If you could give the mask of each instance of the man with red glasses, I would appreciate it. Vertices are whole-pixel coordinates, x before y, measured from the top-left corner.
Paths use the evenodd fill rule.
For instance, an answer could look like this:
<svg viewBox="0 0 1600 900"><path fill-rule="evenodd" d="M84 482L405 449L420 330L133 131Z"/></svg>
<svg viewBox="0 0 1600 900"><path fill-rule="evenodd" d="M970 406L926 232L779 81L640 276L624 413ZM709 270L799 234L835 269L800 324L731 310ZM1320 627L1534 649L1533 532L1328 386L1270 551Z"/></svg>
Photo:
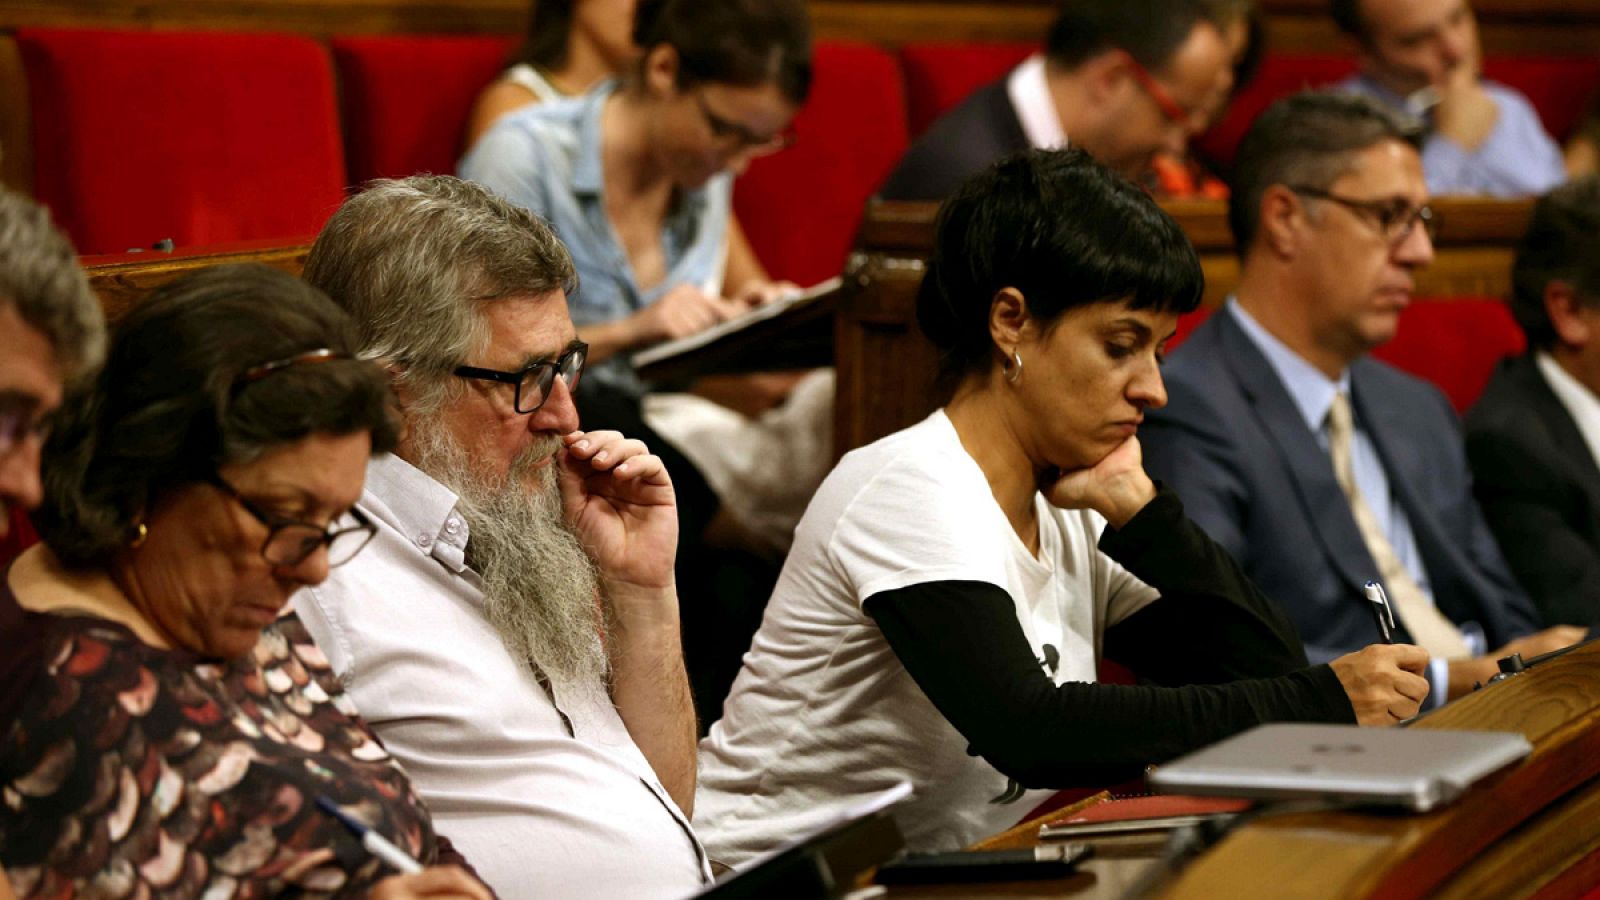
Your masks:
<svg viewBox="0 0 1600 900"><path fill-rule="evenodd" d="M1516 651L1527 657L1573 643L1583 631L1565 626L1543 630L1528 596L1516 585L1475 501L1456 415L1439 389L1368 357L1369 351L1393 338L1417 271L1432 262L1435 225L1422 175L1417 127L1370 99L1336 92L1289 97L1270 108L1253 124L1236 157L1228 218L1243 259L1237 294L1187 339L1164 368L1169 405L1150 411L1142 432L1147 470L1177 491L1190 515L1242 565L1254 583L1289 612L1313 662L1326 661L1382 637L1364 586L1371 581L1387 589L1399 641L1421 645L1431 654L1429 707L1461 695L1497 672L1495 659Z"/></svg>
<svg viewBox="0 0 1600 900"><path fill-rule="evenodd" d="M8 546L13 518L40 501L39 458L51 414L61 401L62 384L98 364L104 342L103 316L68 240L52 226L47 211L20 196L0 188L0 345L6 349L0 353L0 563L6 562L20 547Z"/></svg>
<svg viewBox="0 0 1600 900"><path fill-rule="evenodd" d="M1428 127L1421 158L1428 187L1433 194L1476 194L1518 196L1540 194L1564 180L1566 173L1560 148L1545 131L1537 113L1525 97L1509 87L1482 79L1482 55L1475 17L1466 0L1332 0L1331 11L1338 26L1356 40L1361 71L1341 87L1376 99L1388 106L1423 119Z"/></svg>
<svg viewBox="0 0 1600 900"><path fill-rule="evenodd" d="M1130 177L1141 177L1159 151L1183 155L1189 139L1203 130L1227 99L1232 85L1232 54L1217 20L1219 6L1204 0L1076 0L1066 5L1051 28L1043 52L1028 59L1002 79L980 89L934 123L912 146L879 191L886 200L942 200L962 181L1000 159L1027 150L1077 146Z"/></svg>

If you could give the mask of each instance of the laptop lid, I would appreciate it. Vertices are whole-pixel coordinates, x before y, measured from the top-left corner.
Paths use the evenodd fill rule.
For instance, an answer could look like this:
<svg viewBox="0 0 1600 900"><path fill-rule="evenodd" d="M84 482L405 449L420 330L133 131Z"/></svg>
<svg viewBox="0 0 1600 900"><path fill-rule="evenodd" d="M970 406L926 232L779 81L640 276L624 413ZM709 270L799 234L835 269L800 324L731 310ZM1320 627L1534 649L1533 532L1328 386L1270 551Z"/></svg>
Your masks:
<svg viewBox="0 0 1600 900"><path fill-rule="evenodd" d="M1521 733L1361 727L1348 725L1282 723L1259 726L1161 766L1148 779L1153 789L1166 792L1269 799L1322 800L1407 808L1420 813L1451 801L1477 780L1529 754L1533 748Z"/></svg>

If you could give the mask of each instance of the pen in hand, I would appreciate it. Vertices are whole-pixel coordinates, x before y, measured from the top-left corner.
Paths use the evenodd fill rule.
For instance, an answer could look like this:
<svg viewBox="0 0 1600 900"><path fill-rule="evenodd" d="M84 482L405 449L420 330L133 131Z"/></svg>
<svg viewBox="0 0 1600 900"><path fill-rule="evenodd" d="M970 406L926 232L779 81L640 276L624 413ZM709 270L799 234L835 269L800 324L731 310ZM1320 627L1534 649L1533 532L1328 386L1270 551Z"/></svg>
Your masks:
<svg viewBox="0 0 1600 900"><path fill-rule="evenodd" d="M1375 581L1367 581L1363 589L1367 600L1371 605L1381 641L1386 644L1394 644L1393 632L1396 626L1393 611L1382 585Z"/></svg>
<svg viewBox="0 0 1600 900"><path fill-rule="evenodd" d="M358 838L367 851L400 873L408 875L423 872L423 866L404 851L365 824L347 814L326 795L317 797L316 804L321 810L336 819Z"/></svg>

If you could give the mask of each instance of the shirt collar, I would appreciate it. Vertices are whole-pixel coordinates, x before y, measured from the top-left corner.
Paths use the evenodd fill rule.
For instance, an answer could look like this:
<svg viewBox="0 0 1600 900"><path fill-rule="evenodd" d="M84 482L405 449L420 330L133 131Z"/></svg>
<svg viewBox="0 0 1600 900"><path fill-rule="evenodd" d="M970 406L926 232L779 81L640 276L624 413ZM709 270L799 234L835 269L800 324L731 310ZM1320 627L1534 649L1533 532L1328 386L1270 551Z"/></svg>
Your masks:
<svg viewBox="0 0 1600 900"><path fill-rule="evenodd" d="M620 82L613 79L603 82L582 97L577 130L577 156L573 170L571 186L576 193L593 195L601 192L603 183L602 162L602 137L601 120L606 101L617 91Z"/></svg>
<svg viewBox="0 0 1600 900"><path fill-rule="evenodd" d="M466 569L465 552L469 535L468 522L456 511L460 500L453 491L410 463L392 454L383 454L373 458L367 465L365 486L360 504L372 517L394 529L420 551L431 556L454 572L459 573Z"/></svg>
<svg viewBox="0 0 1600 900"><path fill-rule="evenodd" d="M1420 110L1412 106L1407 95L1397 93L1365 73L1359 73L1353 78L1358 85L1360 91L1374 98L1384 105L1419 119L1427 120L1431 117L1432 107Z"/></svg>
<svg viewBox="0 0 1600 900"><path fill-rule="evenodd" d="M1349 392L1350 380L1348 369L1343 370L1336 379L1331 379L1274 336L1239 305L1236 298L1230 296L1226 308L1253 343L1263 354L1283 384L1308 427L1314 434L1321 431L1336 394Z"/></svg>
<svg viewBox="0 0 1600 900"><path fill-rule="evenodd" d="M1051 95L1046 75L1045 58L1039 54L1034 54L1012 71L1007 80L1007 94L1029 143L1036 149L1058 149L1067 145L1068 139Z"/></svg>
<svg viewBox="0 0 1600 900"><path fill-rule="evenodd" d="M1596 459L1600 461L1600 399L1569 373L1546 352L1540 351L1535 354L1536 365L1558 400L1572 418L1591 453Z"/></svg>

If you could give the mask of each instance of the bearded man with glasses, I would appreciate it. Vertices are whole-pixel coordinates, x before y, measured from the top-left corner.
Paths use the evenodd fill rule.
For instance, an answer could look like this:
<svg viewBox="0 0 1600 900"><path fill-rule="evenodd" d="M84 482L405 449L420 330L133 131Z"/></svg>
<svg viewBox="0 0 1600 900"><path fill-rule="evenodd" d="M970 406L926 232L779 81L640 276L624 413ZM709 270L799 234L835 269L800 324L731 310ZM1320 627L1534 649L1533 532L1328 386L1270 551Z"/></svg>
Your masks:
<svg viewBox="0 0 1600 900"><path fill-rule="evenodd" d="M1371 350L1394 337L1401 311L1410 303L1414 272L1433 261L1436 218L1427 204L1416 125L1364 96L1310 93L1281 100L1255 121L1237 156L1228 217L1243 264L1237 293L1177 350L1165 370L1169 406L1149 411L1143 434L1147 470L1177 490L1192 518L1244 566L1251 579L1291 615L1314 663L1367 645L1378 635L1362 586L1372 580L1385 586L1402 629L1396 640L1422 645L1431 652L1429 707L1461 695L1496 673L1495 659L1516 651L1527 657L1575 642L1583 632L1566 626L1542 630L1537 612L1511 575L1475 501L1455 413L1439 389L1368 357Z"/></svg>
<svg viewBox="0 0 1600 900"><path fill-rule="evenodd" d="M406 769L439 823L501 897L655 896L691 894L709 877L707 860L689 825L695 781L695 722L682 658L674 568L678 523L674 489L660 458L618 432L582 432L573 398L589 355L567 311L575 280L572 257L542 219L478 186L446 176L375 182L335 212L309 254L304 276L351 313L363 335L362 353L390 370L406 431L395 453L374 459L357 509L377 530L363 556L297 598L298 611L363 716Z"/></svg>

